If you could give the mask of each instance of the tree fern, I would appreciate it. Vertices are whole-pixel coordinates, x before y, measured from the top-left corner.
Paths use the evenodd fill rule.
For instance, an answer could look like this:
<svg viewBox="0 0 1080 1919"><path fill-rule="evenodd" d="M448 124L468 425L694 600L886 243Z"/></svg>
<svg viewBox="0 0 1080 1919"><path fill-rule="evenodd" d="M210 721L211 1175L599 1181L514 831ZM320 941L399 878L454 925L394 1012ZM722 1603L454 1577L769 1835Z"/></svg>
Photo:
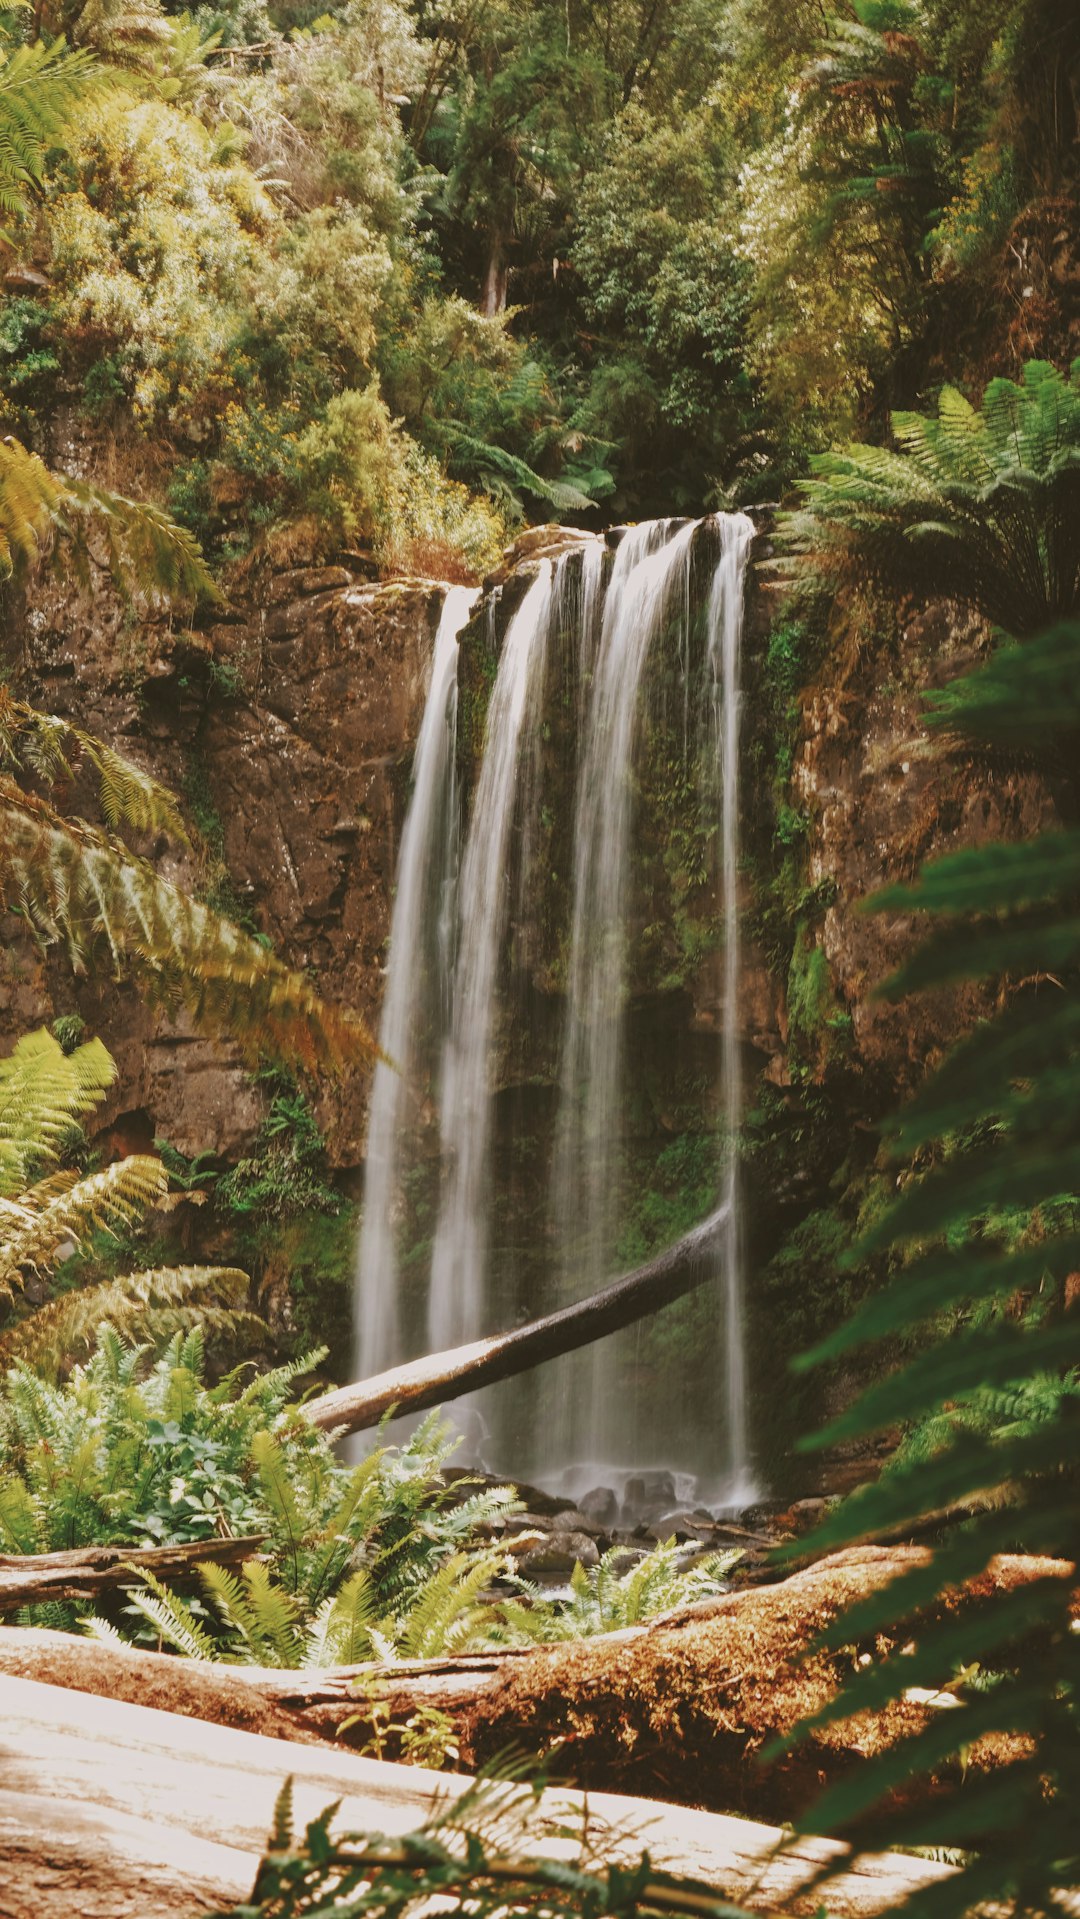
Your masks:
<svg viewBox="0 0 1080 1919"><path fill-rule="evenodd" d="M92 1040L67 1054L52 1035L43 1029L20 1038L11 1053L0 1059L0 1196L14 1197L27 1186L31 1174L44 1161L55 1161L81 1115L93 1110L116 1077L115 1063L100 1040Z"/></svg>
<svg viewBox="0 0 1080 1919"><path fill-rule="evenodd" d="M51 147L65 144L77 117L110 80L90 50L68 48L62 38L51 43L38 39L22 45L0 42L0 211L9 219L24 215L32 191L41 186L46 156ZM4 514L0 503L0 523Z"/></svg>
<svg viewBox="0 0 1080 1919"><path fill-rule="evenodd" d="M822 1551L881 1530L904 1529L934 1510L961 1508L972 1515L923 1564L840 1616L826 1636L830 1645L877 1640L878 1654L815 1721L848 1717L980 1663L1002 1677L900 1744L874 1755L807 1812L806 1827L844 1832L868 1847L949 1843L974 1855L956 1876L912 1896L905 1911L959 1916L989 1894L1033 1913L1053 1910L1056 1890L1080 1881L1071 1795L1080 1749L1080 1645L1069 1621L1072 1566L1080 1552L1076 1465L1080 1417L1080 1317L1066 1290L1078 1264L1080 1029L1075 1010L1080 954L1080 834L1063 832L1025 847L987 847L929 866L912 888L890 889L879 906L948 917L958 902L977 919L937 935L888 987L889 994L1006 969L1002 1011L967 1038L890 1130L894 1155L934 1152L930 1171L906 1181L890 1213L871 1230L860 1250L888 1250L904 1259L890 1287L806 1358L808 1366L887 1333L930 1338L899 1373L873 1386L813 1443L866 1436L901 1418L914 1423L914 1437L879 1480L846 1501L810 1541ZM973 1602L944 1627L920 1631L917 1612L1015 1545L1058 1558L1039 1578L989 1605ZM910 1776L955 1760L981 1736L1001 1731L1024 1734L1029 1755L999 1770L967 1776L962 1788L922 1800L910 1793ZM1062 682L1056 729L1080 726L1080 630L1075 625L1034 644L1038 658L1074 661ZM1001 655L948 703L949 725L1000 723ZM1007 729L1013 741L1031 745L1043 735L1045 682L1033 676L1031 711L1007 653L1004 666L1015 698Z"/></svg>
<svg viewBox="0 0 1080 1919"><path fill-rule="evenodd" d="M0 441L0 576L21 575L56 547L85 583L97 573L108 571L122 591L169 600L218 596L194 536L153 503L131 501L102 487L49 470L41 459L10 436Z"/></svg>
<svg viewBox="0 0 1080 1919"><path fill-rule="evenodd" d="M84 730L14 698L6 687L0 687L0 763L20 766L44 784L72 783L84 764L97 774L98 799L106 825L112 830L127 824L140 833L164 832L182 844L188 844L188 836L175 797L139 767Z"/></svg>
<svg viewBox="0 0 1080 1919"><path fill-rule="evenodd" d="M892 433L899 451L859 445L813 457L800 509L781 517L780 532L790 566L815 571L849 565L874 571L887 585L924 596L966 599L1017 640L1080 611L1080 361L1068 378L1042 362L1029 362L1021 385L1000 378L989 385L978 410L952 388L943 389L936 418L903 411L892 416Z"/></svg>

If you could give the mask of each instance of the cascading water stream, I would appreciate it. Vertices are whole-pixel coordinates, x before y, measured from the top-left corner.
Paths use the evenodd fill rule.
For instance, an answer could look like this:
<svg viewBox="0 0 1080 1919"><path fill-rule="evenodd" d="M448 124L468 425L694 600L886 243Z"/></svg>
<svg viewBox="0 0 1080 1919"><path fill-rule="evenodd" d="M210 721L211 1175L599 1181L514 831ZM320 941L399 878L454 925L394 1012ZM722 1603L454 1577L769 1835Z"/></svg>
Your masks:
<svg viewBox="0 0 1080 1919"><path fill-rule="evenodd" d="M724 1130L724 1199L728 1202L719 1259L724 1334L725 1402L724 1504L735 1509L753 1502L757 1492L751 1476L743 1308L743 1270L738 1191L737 1133L741 1108L738 1005L739 961L738 873L740 688L739 679L746 567L754 534L753 524L744 514L718 517L721 548L710 591L705 662L708 721L704 762L707 797L712 791L719 799L720 835L720 888L723 935L723 990L721 1052L721 1113Z"/></svg>
<svg viewBox="0 0 1080 1919"><path fill-rule="evenodd" d="M553 1217L562 1240L565 1275L581 1295L593 1289L611 1269L617 1198L614 1175L621 1077L625 926L631 810L629 778L642 669L674 584L688 568L695 526L656 522L631 529L618 547L607 591L578 782L574 831L575 862L567 1011L560 1077L562 1104L553 1183ZM595 1419L587 1444L600 1445L608 1410L591 1391L588 1395Z"/></svg>
<svg viewBox="0 0 1080 1919"><path fill-rule="evenodd" d="M454 793L459 638L478 596L476 590L453 585L446 594L436 635L429 688L415 755L412 792L402 836L392 917L386 991L379 1031L380 1047L392 1064L378 1063L373 1080L367 1143L364 1212L358 1255L357 1288L358 1377L374 1374L401 1357L397 1230L406 1113L416 1061L417 1033L427 998L438 1021L449 999L451 897L457 861L457 832ZM429 994L430 918L436 926L436 992Z"/></svg>
<svg viewBox="0 0 1080 1919"><path fill-rule="evenodd" d="M536 729L556 571L545 559L507 630L488 711L486 747L463 856L459 892L460 945L454 980L453 1018L443 1058L441 1143L445 1181L432 1259L428 1320L430 1348L437 1351L484 1331L489 1209L488 1165L491 1124L489 1065L495 1019L498 968L509 903L507 863L522 738Z"/></svg>

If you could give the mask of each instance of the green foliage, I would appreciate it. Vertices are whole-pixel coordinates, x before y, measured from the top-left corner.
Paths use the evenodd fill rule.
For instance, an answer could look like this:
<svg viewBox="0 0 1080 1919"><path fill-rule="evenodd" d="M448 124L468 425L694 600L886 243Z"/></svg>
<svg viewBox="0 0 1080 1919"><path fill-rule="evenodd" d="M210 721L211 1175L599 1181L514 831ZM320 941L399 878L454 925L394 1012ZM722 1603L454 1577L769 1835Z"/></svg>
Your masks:
<svg viewBox="0 0 1080 1919"><path fill-rule="evenodd" d="M710 1554L685 1572L677 1567L684 1550L672 1539L644 1555L627 1570L623 1549L615 1548L603 1555L595 1568L576 1567L570 1581L571 1599L560 1604L545 1598L542 1590L522 1581L529 1604L508 1598L500 1607L500 1621L505 1621L515 1641L542 1643L571 1640L635 1626L666 1611L726 1592L726 1577L743 1556L738 1550Z"/></svg>
<svg viewBox="0 0 1080 1919"><path fill-rule="evenodd" d="M291 1780L279 1796L268 1851L260 1866L251 1898L243 1907L209 1916L213 1919L301 1919L301 1915L385 1915L387 1919L426 1908L437 1898L445 1909L491 1919L509 1909L567 1919L603 1914L609 1919L633 1919L671 1912L700 1914L700 1919L746 1919L742 1911L699 1882L658 1871L646 1853L624 1865L599 1856L595 1821L558 1804L543 1817L539 1786L523 1788L483 1781L433 1814L421 1830L393 1840L375 1833L333 1835L334 1806L309 1824L302 1839L293 1836ZM553 1856L544 1856L544 1840L554 1835L561 1843ZM573 1858L565 1855L568 1835L577 1841Z"/></svg>
<svg viewBox="0 0 1080 1919"><path fill-rule="evenodd" d="M28 1274L42 1283L58 1263L100 1235L115 1241L126 1235L165 1194L168 1179L159 1159L136 1154L82 1175L59 1164L81 1140L78 1117L94 1109L115 1079L115 1063L98 1039L65 1050L56 1037L43 1030L23 1037L0 1065L0 1295L14 1315L0 1337L0 1359L32 1363L42 1375L56 1372L70 1355L89 1346L104 1317L123 1329L157 1336L194 1326L231 1335L263 1325L245 1312L247 1275L232 1268L155 1268L55 1296L26 1316L20 1300Z"/></svg>
<svg viewBox="0 0 1080 1919"><path fill-rule="evenodd" d="M816 1725L884 1703L914 1685L939 1685L975 1659L1002 1677L833 1788L806 1815L813 1830L841 1830L866 1846L949 1843L972 1852L958 1876L909 1899L910 1911L961 1914L985 1896L1013 1897L1022 1911L1045 1912L1080 1873L1068 1799L1077 1753L1076 1640L1069 1618L1071 1568L1078 1549L1075 1465L1080 1325L1065 1288L1077 1262L1075 1116L1078 1061L1075 991L1080 944L1074 905L1080 882L1080 838L1065 831L1029 845L984 848L931 864L910 888L892 888L877 904L954 920L888 986L891 995L961 977L1014 974L1003 1008L961 1043L889 1130L893 1155L930 1161L861 1239L860 1255L904 1254L893 1281L805 1358L808 1366L885 1335L912 1336L947 1311L950 1334L919 1345L904 1369L879 1381L814 1439L815 1445L872 1434L900 1418L913 1425L908 1442L886 1475L845 1502L810 1542L821 1550L877 1530L908 1526L930 1509L964 1507L973 1515L922 1564L838 1619L825 1636L835 1646L910 1617L944 1589L979 1573L994 1554L1016 1544L1059 1559L1033 1582L951 1624L920 1634L903 1660L872 1661L816 1719ZM927 1803L897 1810L898 1785L995 1731L1022 1733L1030 1743L1026 1755ZM1000 655L950 704L950 725L1000 710ZM1075 667L1080 664L1080 628L1057 631L1040 656L1060 656L1071 630L1074 671L1052 726L1068 738L1080 719ZM1015 741L1042 741L1047 723L1038 675L1030 715L1016 679L1010 730Z"/></svg>
<svg viewBox="0 0 1080 1919"><path fill-rule="evenodd" d="M1023 638L1080 609L1080 361L1067 377L1046 363L1030 361L1020 385L1002 377L990 383L977 410L953 386L942 389L936 417L894 412L890 426L899 451L859 445L813 459L813 478L803 484L804 505L782 521L782 536L795 564L835 573L869 565L888 584L916 582L922 596L966 599L1013 636Z"/></svg>
<svg viewBox="0 0 1080 1919"><path fill-rule="evenodd" d="M260 1126L253 1155L238 1162L221 1180L218 1187L218 1203L237 1216L281 1220L313 1208L334 1216L340 1210L341 1198L327 1182L325 1144L305 1094L291 1077L278 1071L261 1076L272 1096L268 1112Z"/></svg>

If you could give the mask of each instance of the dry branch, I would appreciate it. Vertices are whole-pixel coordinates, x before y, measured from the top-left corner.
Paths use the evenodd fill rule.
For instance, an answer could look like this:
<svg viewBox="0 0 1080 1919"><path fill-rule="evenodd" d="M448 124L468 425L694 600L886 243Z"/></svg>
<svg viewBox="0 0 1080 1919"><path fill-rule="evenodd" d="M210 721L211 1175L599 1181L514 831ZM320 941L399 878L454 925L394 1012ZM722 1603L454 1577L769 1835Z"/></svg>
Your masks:
<svg viewBox="0 0 1080 1919"><path fill-rule="evenodd" d="M375 1426L392 1407L403 1413L420 1411L517 1374L584 1346L649 1315L716 1277L718 1239L728 1211L726 1204L654 1259L609 1283L600 1292L517 1329L418 1359L373 1377L331 1391L308 1402L303 1409L308 1419L320 1429L354 1432Z"/></svg>
<svg viewBox="0 0 1080 1919"><path fill-rule="evenodd" d="M121 1590L134 1584L131 1568L147 1570L163 1581L181 1587L192 1582L200 1565L212 1562L230 1567L254 1556L265 1542L265 1534L234 1539L213 1538L187 1544L141 1549L121 1546L91 1547L38 1555L0 1556L0 1612L39 1602L83 1600L102 1593Z"/></svg>

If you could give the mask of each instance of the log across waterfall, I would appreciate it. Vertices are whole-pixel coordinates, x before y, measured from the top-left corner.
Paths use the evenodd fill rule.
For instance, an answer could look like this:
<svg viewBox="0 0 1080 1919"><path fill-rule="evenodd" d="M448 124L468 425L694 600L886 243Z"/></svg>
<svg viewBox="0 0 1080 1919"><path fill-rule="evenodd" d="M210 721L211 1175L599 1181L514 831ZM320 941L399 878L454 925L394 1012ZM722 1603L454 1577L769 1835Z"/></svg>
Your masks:
<svg viewBox="0 0 1080 1919"><path fill-rule="evenodd" d="M413 1413L448 1403L477 1389L521 1374L616 1332L713 1279L718 1251L729 1229L730 1203L726 1201L707 1220L646 1265L615 1280L598 1293L529 1324L405 1362L363 1380L333 1390L305 1403L304 1416L321 1430L354 1433L373 1427L388 1413Z"/></svg>
<svg viewBox="0 0 1080 1919"><path fill-rule="evenodd" d="M444 611L403 842L390 955L383 1047L405 1071L373 1106L357 1299L358 1375L409 1378L411 1406L455 1397L465 1459L565 1486L656 1466L692 1475L698 1496L729 1507L752 1499L742 1320L739 1206L734 1140L739 1108L737 915L739 659L750 522L737 514L699 521L659 521L606 536L568 533L533 545L504 585L487 594L460 637L461 726L453 736L445 673L466 609ZM645 1251L660 1234L632 1223L639 1190L668 1187L690 1168L713 1264L682 1283L592 1310L636 1242ZM433 874L446 873L455 768L465 825L457 884L443 886L441 958L450 984L449 1013L439 1018L415 991L421 943L416 903L432 900ZM678 842L694 850L675 874L656 848ZM672 994L669 955L682 939L684 986ZM663 1310L693 1291L698 1303L679 1320ZM515 1373L512 1392L492 1383Z"/></svg>

